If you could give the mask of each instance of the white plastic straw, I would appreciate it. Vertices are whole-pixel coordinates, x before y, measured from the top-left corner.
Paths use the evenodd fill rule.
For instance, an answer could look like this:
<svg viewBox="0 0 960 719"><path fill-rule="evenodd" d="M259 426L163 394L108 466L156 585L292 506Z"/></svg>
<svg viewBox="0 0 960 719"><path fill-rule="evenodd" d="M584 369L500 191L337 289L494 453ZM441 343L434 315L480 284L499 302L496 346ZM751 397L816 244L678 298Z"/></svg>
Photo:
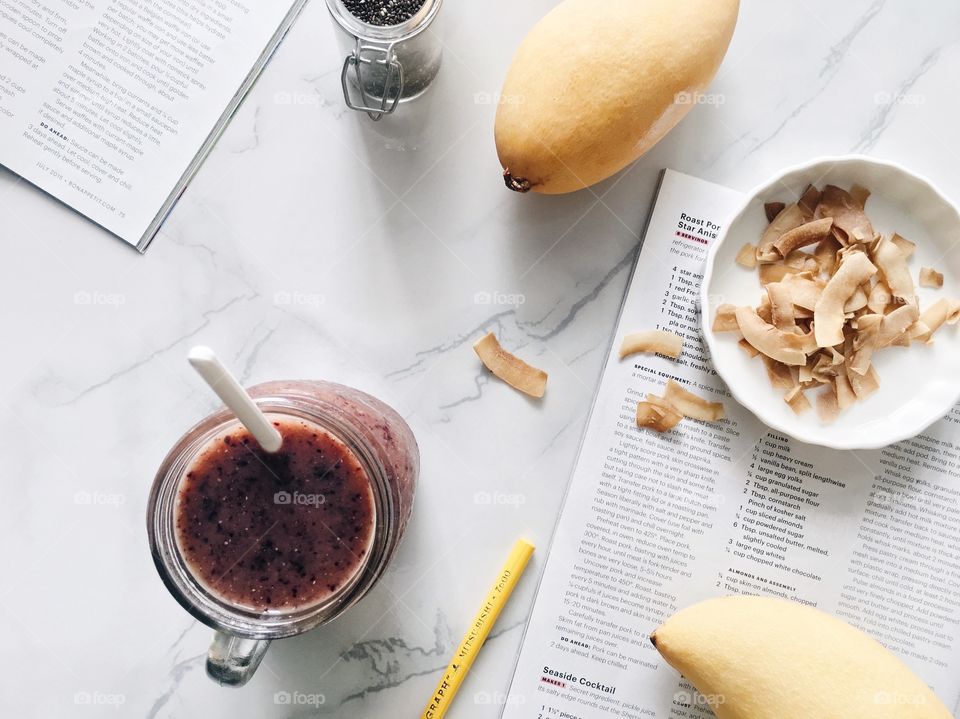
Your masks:
<svg viewBox="0 0 960 719"><path fill-rule="evenodd" d="M211 349L205 346L197 346L192 349L188 356L189 362L209 386L220 398L229 409L233 411L241 423L253 436L264 451L272 453L278 451L282 444L282 436L230 372L226 368Z"/></svg>

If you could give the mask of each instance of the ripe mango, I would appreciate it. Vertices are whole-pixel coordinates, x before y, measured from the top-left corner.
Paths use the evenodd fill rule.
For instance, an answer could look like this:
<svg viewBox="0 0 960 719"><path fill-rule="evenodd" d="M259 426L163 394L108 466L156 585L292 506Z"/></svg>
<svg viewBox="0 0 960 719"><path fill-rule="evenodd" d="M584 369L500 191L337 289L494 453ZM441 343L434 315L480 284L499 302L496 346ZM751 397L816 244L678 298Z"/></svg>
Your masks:
<svg viewBox="0 0 960 719"><path fill-rule="evenodd" d="M693 106L713 78L725 54L737 20L739 0L564 0L535 26L519 47L503 86L495 122L496 145L507 187L516 191L561 194L587 187L611 176L637 159L672 129Z"/></svg>
<svg viewBox="0 0 960 719"><path fill-rule="evenodd" d="M654 632L651 639L662 656L695 686L718 719L949 719L953 716L924 681L880 643L837 617L800 603L768 597L740 595L709 599L679 611ZM908 636L909 627L903 627L904 636Z"/></svg>

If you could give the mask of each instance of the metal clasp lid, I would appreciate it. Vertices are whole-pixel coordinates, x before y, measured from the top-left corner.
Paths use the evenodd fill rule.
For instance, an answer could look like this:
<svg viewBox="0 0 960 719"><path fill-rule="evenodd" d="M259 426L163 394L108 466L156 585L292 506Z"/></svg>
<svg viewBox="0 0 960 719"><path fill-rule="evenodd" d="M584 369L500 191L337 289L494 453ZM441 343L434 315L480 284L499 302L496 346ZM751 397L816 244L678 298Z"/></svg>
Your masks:
<svg viewBox="0 0 960 719"><path fill-rule="evenodd" d="M396 60L393 45L382 47L366 45L358 38L354 52L346 57L342 69L341 80L345 101L349 108L367 113L372 120L376 121L395 110L402 94L404 82L402 65ZM372 72L375 79L379 74L383 74L383 83L379 98L367 91L363 76ZM349 74L352 67L360 101L355 100L350 91ZM391 94L391 87L396 79L396 91ZM363 67L368 68L364 74Z"/></svg>

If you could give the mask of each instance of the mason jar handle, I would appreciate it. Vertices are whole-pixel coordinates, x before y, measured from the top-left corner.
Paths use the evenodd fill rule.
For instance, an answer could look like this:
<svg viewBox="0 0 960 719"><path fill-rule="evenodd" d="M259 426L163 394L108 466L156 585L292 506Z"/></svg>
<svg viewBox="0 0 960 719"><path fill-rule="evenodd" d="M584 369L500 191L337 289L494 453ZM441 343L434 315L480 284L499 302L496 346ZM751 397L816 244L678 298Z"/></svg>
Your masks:
<svg viewBox="0 0 960 719"><path fill-rule="evenodd" d="M206 667L207 675L222 686L241 687L252 677L262 660L270 644L270 640L257 640L244 638L221 632L217 632L208 652Z"/></svg>
<svg viewBox="0 0 960 719"><path fill-rule="evenodd" d="M341 76L341 83L346 104L351 109L364 112L374 121L378 121L386 114L392 113L396 108L403 91L404 79L402 66L396 59L392 46L382 47L364 45L358 40L355 50L345 58ZM385 69L382 89L379 94L380 100L377 105L375 98L371 98L365 89L363 67L372 64L382 65ZM349 88L349 75L352 68L355 77L356 85L360 96L359 101L355 100ZM394 76L397 80L396 92L391 96L387 96Z"/></svg>

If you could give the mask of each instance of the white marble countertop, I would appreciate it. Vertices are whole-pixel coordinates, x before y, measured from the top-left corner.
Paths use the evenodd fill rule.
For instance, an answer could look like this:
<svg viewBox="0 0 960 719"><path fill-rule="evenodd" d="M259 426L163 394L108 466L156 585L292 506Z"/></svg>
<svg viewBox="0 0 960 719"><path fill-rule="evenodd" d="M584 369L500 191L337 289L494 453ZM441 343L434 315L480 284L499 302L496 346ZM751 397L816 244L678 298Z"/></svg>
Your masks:
<svg viewBox="0 0 960 719"><path fill-rule="evenodd" d="M820 155L855 151L902 162L960 199L957 138L960 6L948 0L921 4L907 0L774 2L745 0L731 50L711 90L717 102L698 106L669 137L630 169L590 191L562 197L519 196L504 189L492 140L493 103L516 44L553 1L447 0L445 66L429 95L378 125L343 108L338 57L323 2L309 4L145 257L141 256L7 172L0 173L0 286L5 343L0 364L0 475L3 479L0 609L6 621L0 656L0 714L13 717L338 717L417 716L515 536L526 534L542 547L449 714L456 719L497 716L565 486L658 172L666 166L744 190L785 165ZM154 470L180 432L216 405L184 362L189 346L212 344L248 383L277 378L328 378L365 389L394 405L408 418L421 444L423 468L414 519L388 576L360 605L327 628L273 645L258 675L242 690L220 689L204 676L203 660L212 632L189 617L163 588L150 560L144 524L144 505ZM469 345L487 328L552 373L544 403L531 402L484 374ZM280 703L278 692L298 693L295 705Z"/></svg>

